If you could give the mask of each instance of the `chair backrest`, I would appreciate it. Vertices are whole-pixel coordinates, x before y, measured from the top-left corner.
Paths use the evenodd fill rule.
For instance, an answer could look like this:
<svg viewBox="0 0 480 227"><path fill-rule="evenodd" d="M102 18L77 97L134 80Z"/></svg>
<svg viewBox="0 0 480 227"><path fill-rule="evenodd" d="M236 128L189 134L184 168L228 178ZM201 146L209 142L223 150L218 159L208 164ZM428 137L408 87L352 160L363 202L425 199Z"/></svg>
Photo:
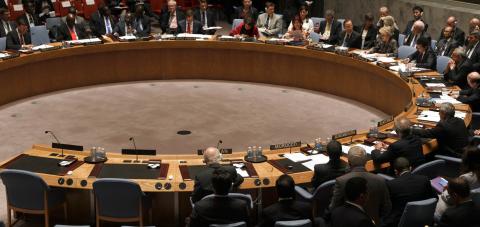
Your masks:
<svg viewBox="0 0 480 227"><path fill-rule="evenodd" d="M236 28L237 27L242 23L243 23L243 19L234 19L232 25L232 30Z"/></svg>
<svg viewBox="0 0 480 227"><path fill-rule="evenodd" d="M239 222L227 224L210 224L209 227L247 227L246 222L242 222L244 221L240 222Z"/></svg>
<svg viewBox="0 0 480 227"><path fill-rule="evenodd" d="M444 56L437 56L437 67L436 69L438 73L443 74L446 68L448 63L451 59L450 57ZM433 43L433 40L432 41Z"/></svg>
<svg viewBox="0 0 480 227"><path fill-rule="evenodd" d="M429 199L420 201L408 202L406 205L398 226L400 227L423 226L429 226L433 224L433 218L436 206L437 200L438 199L434 198Z"/></svg>
<svg viewBox="0 0 480 227"><path fill-rule="evenodd" d="M432 38L431 43L431 48L434 52L436 49L437 40L433 40Z"/></svg>
<svg viewBox="0 0 480 227"><path fill-rule="evenodd" d="M337 19L337 21L341 23L342 32L344 29L344 25L345 19Z"/></svg>
<svg viewBox="0 0 480 227"><path fill-rule="evenodd" d="M312 31L309 36L311 39L313 43L318 43L320 40L320 35L317 33Z"/></svg>
<svg viewBox="0 0 480 227"><path fill-rule="evenodd" d="M253 209L253 202L252 198L250 194L234 193L229 193L228 196L234 198L238 199L243 200L246 202L250 209ZM203 197L202 200L205 199L210 198L215 196L214 194L210 194L208 195ZM192 208L194 205L195 204L192 204Z"/></svg>
<svg viewBox="0 0 480 227"><path fill-rule="evenodd" d="M43 26L35 26L30 28L31 37L31 41L34 46L51 43L50 42L50 40L46 26L42 25Z"/></svg>
<svg viewBox="0 0 480 227"><path fill-rule="evenodd" d="M61 17L50 17L52 18L47 18L46 21L46 26L47 30L51 30L55 27L60 27L62 22L62 21Z"/></svg>
<svg viewBox="0 0 480 227"><path fill-rule="evenodd" d="M399 42L397 42L399 46L403 46L404 44L404 43L406 36L403 34L399 34L398 41Z"/></svg>
<svg viewBox="0 0 480 227"><path fill-rule="evenodd" d="M331 180L321 184L321 185L317 187L313 193L313 199L314 201L317 205L317 212L316 216L320 216L319 217L323 216L323 215L325 211L328 207L330 203L331 199L333 195L333 191L335 183L335 180Z"/></svg>
<svg viewBox="0 0 480 227"><path fill-rule="evenodd" d="M93 189L95 200L97 204L99 216L118 218L132 218L140 216L140 206L143 195L144 195L139 185L133 181L122 179L115 179L106 178L98 180L93 183Z"/></svg>
<svg viewBox="0 0 480 227"><path fill-rule="evenodd" d="M412 174L423 175L429 177L429 179L432 179L438 176L439 171L445 166L445 160L435 160L421 165L416 168L412 171Z"/></svg>
<svg viewBox="0 0 480 227"><path fill-rule="evenodd" d="M6 37L1 37L0 40L0 51L4 51L6 48Z"/></svg>
<svg viewBox="0 0 480 227"><path fill-rule="evenodd" d="M27 171L10 169L6 169L1 172L0 176L6 189L7 200L9 204L14 207L32 210L42 210L45 208L44 199L49 187L42 178L35 174Z"/></svg>
<svg viewBox="0 0 480 227"><path fill-rule="evenodd" d="M311 220L307 219L302 219L302 220L284 221L279 221L275 222L275 227L311 227L312 225L312 224Z"/></svg>
<svg viewBox="0 0 480 227"><path fill-rule="evenodd" d="M320 26L320 23L325 20L325 18L313 17L309 18L312 20L314 26Z"/></svg>
<svg viewBox="0 0 480 227"><path fill-rule="evenodd" d="M471 197L474 203L478 206L480 206L480 188L476 188L476 189L471 190Z"/></svg>
<svg viewBox="0 0 480 227"><path fill-rule="evenodd" d="M413 54L416 50L416 48L414 47L407 46L403 45L398 48L398 58L403 59L407 58L409 55Z"/></svg>

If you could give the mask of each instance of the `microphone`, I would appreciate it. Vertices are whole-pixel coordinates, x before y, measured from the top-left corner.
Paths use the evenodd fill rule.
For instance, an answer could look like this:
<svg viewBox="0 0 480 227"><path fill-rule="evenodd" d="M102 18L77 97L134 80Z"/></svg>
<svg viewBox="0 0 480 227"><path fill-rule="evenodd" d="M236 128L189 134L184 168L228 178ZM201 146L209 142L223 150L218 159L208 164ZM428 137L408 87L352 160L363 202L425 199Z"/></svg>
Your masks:
<svg viewBox="0 0 480 227"><path fill-rule="evenodd" d="M62 144L60 142L56 136L53 131L46 130L45 133L45 134L49 134L55 139L58 144ZM63 146L61 150L61 155L58 157L64 157L64 153Z"/></svg>
<svg viewBox="0 0 480 227"><path fill-rule="evenodd" d="M222 142L224 141L220 140L217 142L216 148L218 149L220 144L224 143Z"/></svg>
<svg viewBox="0 0 480 227"><path fill-rule="evenodd" d="M134 162L135 163L139 163L138 156L138 151L136 145L135 139L134 137L130 137L129 140L132 141L134 149L136 154L136 158Z"/></svg>

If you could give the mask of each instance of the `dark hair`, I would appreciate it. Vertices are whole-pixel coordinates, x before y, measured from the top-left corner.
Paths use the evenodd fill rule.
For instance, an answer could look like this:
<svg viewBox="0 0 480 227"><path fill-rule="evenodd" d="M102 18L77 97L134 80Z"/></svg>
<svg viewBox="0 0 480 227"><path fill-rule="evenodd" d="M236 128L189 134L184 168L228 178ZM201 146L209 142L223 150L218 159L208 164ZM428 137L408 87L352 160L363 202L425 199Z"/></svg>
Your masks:
<svg viewBox="0 0 480 227"><path fill-rule="evenodd" d="M470 193L470 186L466 180L462 178L458 177L459 178L453 178L448 180L448 186L449 192L452 192L463 198L465 198L469 197Z"/></svg>
<svg viewBox="0 0 480 227"><path fill-rule="evenodd" d="M374 19L374 18L373 14L369 12L370 13L366 13L364 16L364 19L369 21L373 21Z"/></svg>
<svg viewBox="0 0 480 227"><path fill-rule="evenodd" d="M464 148L464 152L462 156L462 162L461 167L462 173L464 173L473 172L473 173L477 178L480 177L480 150L478 146L468 146Z"/></svg>
<svg viewBox="0 0 480 227"><path fill-rule="evenodd" d="M229 172L224 168L217 168L219 169L215 169L212 175L212 180L211 180L213 188L215 192L215 194L220 195L227 195L229 192L233 182L232 183L232 178Z"/></svg>
<svg viewBox="0 0 480 227"><path fill-rule="evenodd" d="M423 8L419 6L414 6L412 10L413 11L417 10L421 12L423 12Z"/></svg>
<svg viewBox="0 0 480 227"><path fill-rule="evenodd" d="M300 15L300 12L303 10L305 10L309 13L309 9L308 9L307 5L303 4L298 8L298 15ZM306 18L309 18L309 14L308 14L307 14Z"/></svg>
<svg viewBox="0 0 480 227"><path fill-rule="evenodd" d="M77 14L77 11L75 7L73 6L72 6L68 8L68 13L71 13L75 15Z"/></svg>
<svg viewBox="0 0 480 227"><path fill-rule="evenodd" d="M294 197L295 195L295 183L292 177L288 175L284 174L285 175L281 175L276 181L276 190L279 198L285 198Z"/></svg>
<svg viewBox="0 0 480 227"><path fill-rule="evenodd" d="M192 9L188 9L187 11L186 9L185 16L188 17L193 17L194 15L194 13Z"/></svg>
<svg viewBox="0 0 480 227"><path fill-rule="evenodd" d="M255 25L255 21L254 18L252 18L248 13L246 16L245 14L244 20L244 24L246 24L252 27L252 30L254 25Z"/></svg>
<svg viewBox="0 0 480 227"><path fill-rule="evenodd" d="M18 18L17 18L16 22L17 26L24 25L24 26L28 26L28 24L26 20L24 18L20 17Z"/></svg>
<svg viewBox="0 0 480 227"><path fill-rule="evenodd" d="M419 37L416 43L418 45L424 46L423 47L428 49L429 45L429 40L425 37Z"/></svg>
<svg viewBox="0 0 480 227"><path fill-rule="evenodd" d="M265 7L267 8L271 7L275 7L275 3L268 1L265 3Z"/></svg>
<svg viewBox="0 0 480 227"><path fill-rule="evenodd" d="M326 149L327 151L327 153L331 161L340 161L340 157L342 154L342 147L341 143L335 140L331 140L327 145Z"/></svg>
<svg viewBox="0 0 480 227"><path fill-rule="evenodd" d="M9 10L5 8L0 8L0 15L2 15L6 13L7 12L9 12Z"/></svg>
<svg viewBox="0 0 480 227"><path fill-rule="evenodd" d="M301 19L299 15L296 15L292 20L292 29L295 30L295 25L294 27L295 22L299 21L298 22L300 23L300 27L304 26L303 25L303 21Z"/></svg>
<svg viewBox="0 0 480 227"><path fill-rule="evenodd" d="M344 26L347 22L351 22L353 26L353 21L352 20L347 18L347 19L344 20L343 24Z"/></svg>
<svg viewBox="0 0 480 227"><path fill-rule="evenodd" d="M410 165L409 160L404 157L398 157L394 162L394 169L399 172L401 172L409 169Z"/></svg>
<svg viewBox="0 0 480 227"><path fill-rule="evenodd" d="M367 180L361 177L353 177L346 182L345 189L345 195L347 200L350 201L354 201L358 199L361 194L366 194L367 192Z"/></svg>
<svg viewBox="0 0 480 227"><path fill-rule="evenodd" d="M207 3L207 0L199 0L199 3Z"/></svg>

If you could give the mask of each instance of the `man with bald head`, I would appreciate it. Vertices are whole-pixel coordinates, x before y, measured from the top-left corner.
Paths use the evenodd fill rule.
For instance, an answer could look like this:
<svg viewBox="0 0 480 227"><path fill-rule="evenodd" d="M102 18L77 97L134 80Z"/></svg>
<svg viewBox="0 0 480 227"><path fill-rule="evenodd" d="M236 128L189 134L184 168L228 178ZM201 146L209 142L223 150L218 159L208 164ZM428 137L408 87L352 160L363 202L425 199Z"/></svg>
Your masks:
<svg viewBox="0 0 480 227"><path fill-rule="evenodd" d="M177 8L177 4L175 0L168 0L167 3L167 11L164 12L161 16L160 22L160 26L162 30L163 33L173 34L177 34L179 29L179 23L180 21L185 19L185 17L183 13L180 9Z"/></svg>
<svg viewBox="0 0 480 227"><path fill-rule="evenodd" d="M454 93L452 96L462 103L470 105L470 109L471 108L473 112L480 112L480 74L477 72L471 72L467 77L467 81L469 88L465 89L462 90L457 93ZM480 121L479 117L475 116L472 116L472 121L470 127L474 129L476 129L480 128Z"/></svg>
<svg viewBox="0 0 480 227"><path fill-rule="evenodd" d="M446 25L442 30L442 34L441 39L439 39L436 45L436 49L435 49L437 56L446 56L450 57L455 48L461 46L458 42L454 37L454 31L455 33L454 27L450 26L451 25Z"/></svg>
<svg viewBox="0 0 480 227"><path fill-rule="evenodd" d="M464 48L460 47L455 49L451 55L451 59L450 59L444 72L444 80L452 83L458 86L463 89L467 89L467 75L473 71L474 71L474 67L472 62L468 57L466 52Z"/></svg>
<svg viewBox="0 0 480 227"><path fill-rule="evenodd" d="M420 20L418 20L413 23L413 26L410 33L407 35L406 36L405 40L404 45L409 45L407 46L415 47L416 43L419 38L424 37L428 40L428 46L430 46L431 38L426 32L426 26L424 22Z"/></svg>
<svg viewBox="0 0 480 227"><path fill-rule="evenodd" d="M367 161L366 150L358 146L352 146L348 152L348 163L351 168L350 172L336 179L332 200L330 206L330 210L331 210L344 204L346 200L345 197L345 185L348 180L355 177L360 177L367 180L369 199L363 207L368 215L373 218L377 226L381 226L381 219L387 215L391 209L391 204L387 187L384 179L378 175L367 172L365 168L365 165Z"/></svg>
<svg viewBox="0 0 480 227"><path fill-rule="evenodd" d="M414 26L416 22L421 21L424 25L424 29L422 29L426 32L428 28L428 24L424 21L423 17L424 11L423 13L423 8L419 6L414 6L412 9L413 19L407 22L407 25L403 33L403 34L407 36L414 31L413 30L413 26Z"/></svg>
<svg viewBox="0 0 480 227"><path fill-rule="evenodd" d="M371 156L375 164L380 164L390 162L390 166L393 167L393 161L400 157L404 157L410 162L413 167L416 167L424 163L425 159L423 154L422 143L419 137L411 134L411 123L409 119L404 117L402 117L395 120L394 124L395 132L399 135L400 139L390 145L384 143L379 141L375 146L375 150L372 151ZM393 175L393 168L391 172Z"/></svg>
<svg viewBox="0 0 480 227"><path fill-rule="evenodd" d="M465 32L458 27L457 24L458 22L456 18L457 17L451 16L447 18L446 25L440 33L438 40L441 40L446 38L444 34L444 30L448 27L446 26L451 27L452 31L450 35L459 45L459 46L463 46L465 42Z"/></svg>
<svg viewBox="0 0 480 227"><path fill-rule="evenodd" d="M84 39L88 36L85 28L82 24L76 23L76 18L74 14L70 13L66 15L66 18L65 23L62 23L58 31L57 37L57 41L74 40Z"/></svg>
<svg viewBox="0 0 480 227"><path fill-rule="evenodd" d="M475 31L479 31L480 29L480 19L476 18L472 18L469 22L469 33L471 33Z"/></svg>
<svg viewBox="0 0 480 227"><path fill-rule="evenodd" d="M211 180L213 172L218 169L223 169L229 173L233 184L234 189L238 187L242 183L244 179L238 174L233 166L220 165L220 163L222 156L220 152L217 148L213 147L209 147L204 151L203 155L204 161L207 166L195 175L195 181L194 190L191 197L192 202L196 202L200 200L205 196L211 194L214 192Z"/></svg>

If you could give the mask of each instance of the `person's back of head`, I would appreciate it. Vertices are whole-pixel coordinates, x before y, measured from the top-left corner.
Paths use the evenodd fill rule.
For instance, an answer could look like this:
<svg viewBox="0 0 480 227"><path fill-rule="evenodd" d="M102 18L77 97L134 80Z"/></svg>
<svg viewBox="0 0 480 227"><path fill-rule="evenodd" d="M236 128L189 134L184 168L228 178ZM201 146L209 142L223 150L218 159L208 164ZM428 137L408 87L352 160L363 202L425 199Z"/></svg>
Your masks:
<svg viewBox="0 0 480 227"><path fill-rule="evenodd" d="M288 175L284 174L277 179L276 184L276 188L277 194L279 198L293 198L295 195L295 183L292 177Z"/></svg>
<svg viewBox="0 0 480 227"><path fill-rule="evenodd" d="M456 205L464 202L470 198L470 186L466 180L460 177L456 178L455 178L448 180L447 190L449 194L453 200Z"/></svg>
<svg viewBox="0 0 480 227"><path fill-rule="evenodd" d="M480 148L477 146L467 146L464 150L464 152L462 158L462 163L461 165L462 173L467 173L472 172L478 180L480 177Z"/></svg>
<svg viewBox="0 0 480 227"><path fill-rule="evenodd" d="M342 148L341 144L337 141L335 140L331 140L327 145L327 146L326 150L330 160L334 162L340 162L340 158L342 154Z"/></svg>
<svg viewBox="0 0 480 227"><path fill-rule="evenodd" d="M228 195L228 194L233 183L230 174L226 169L222 168L218 168L213 171L212 178L212 184L214 191L215 195Z"/></svg>
<svg viewBox="0 0 480 227"><path fill-rule="evenodd" d="M366 202L368 197L367 186L367 180L361 177L353 177L346 182L345 189L345 197L347 201L363 206Z"/></svg>
<svg viewBox="0 0 480 227"><path fill-rule="evenodd" d="M455 107L452 103L446 102L441 104L439 110L439 114L442 120L444 120L452 118L455 116Z"/></svg>
<svg viewBox="0 0 480 227"><path fill-rule="evenodd" d="M398 157L394 162L394 166L395 174L398 176L407 171L410 171L411 169L411 167L409 161L404 157Z"/></svg>
<svg viewBox="0 0 480 227"><path fill-rule="evenodd" d="M403 138L411 134L411 122L408 118L402 117L397 119L396 119L394 123L395 131Z"/></svg>
<svg viewBox="0 0 480 227"><path fill-rule="evenodd" d="M350 166L353 167L364 167L366 163L367 159L366 157L366 153L365 149L359 146L354 146L350 148L348 152L348 161Z"/></svg>
<svg viewBox="0 0 480 227"><path fill-rule="evenodd" d="M210 147L206 149L203 154L204 160L204 161L207 165L209 164L218 163L221 161L222 157L222 156L218 148L214 147Z"/></svg>

